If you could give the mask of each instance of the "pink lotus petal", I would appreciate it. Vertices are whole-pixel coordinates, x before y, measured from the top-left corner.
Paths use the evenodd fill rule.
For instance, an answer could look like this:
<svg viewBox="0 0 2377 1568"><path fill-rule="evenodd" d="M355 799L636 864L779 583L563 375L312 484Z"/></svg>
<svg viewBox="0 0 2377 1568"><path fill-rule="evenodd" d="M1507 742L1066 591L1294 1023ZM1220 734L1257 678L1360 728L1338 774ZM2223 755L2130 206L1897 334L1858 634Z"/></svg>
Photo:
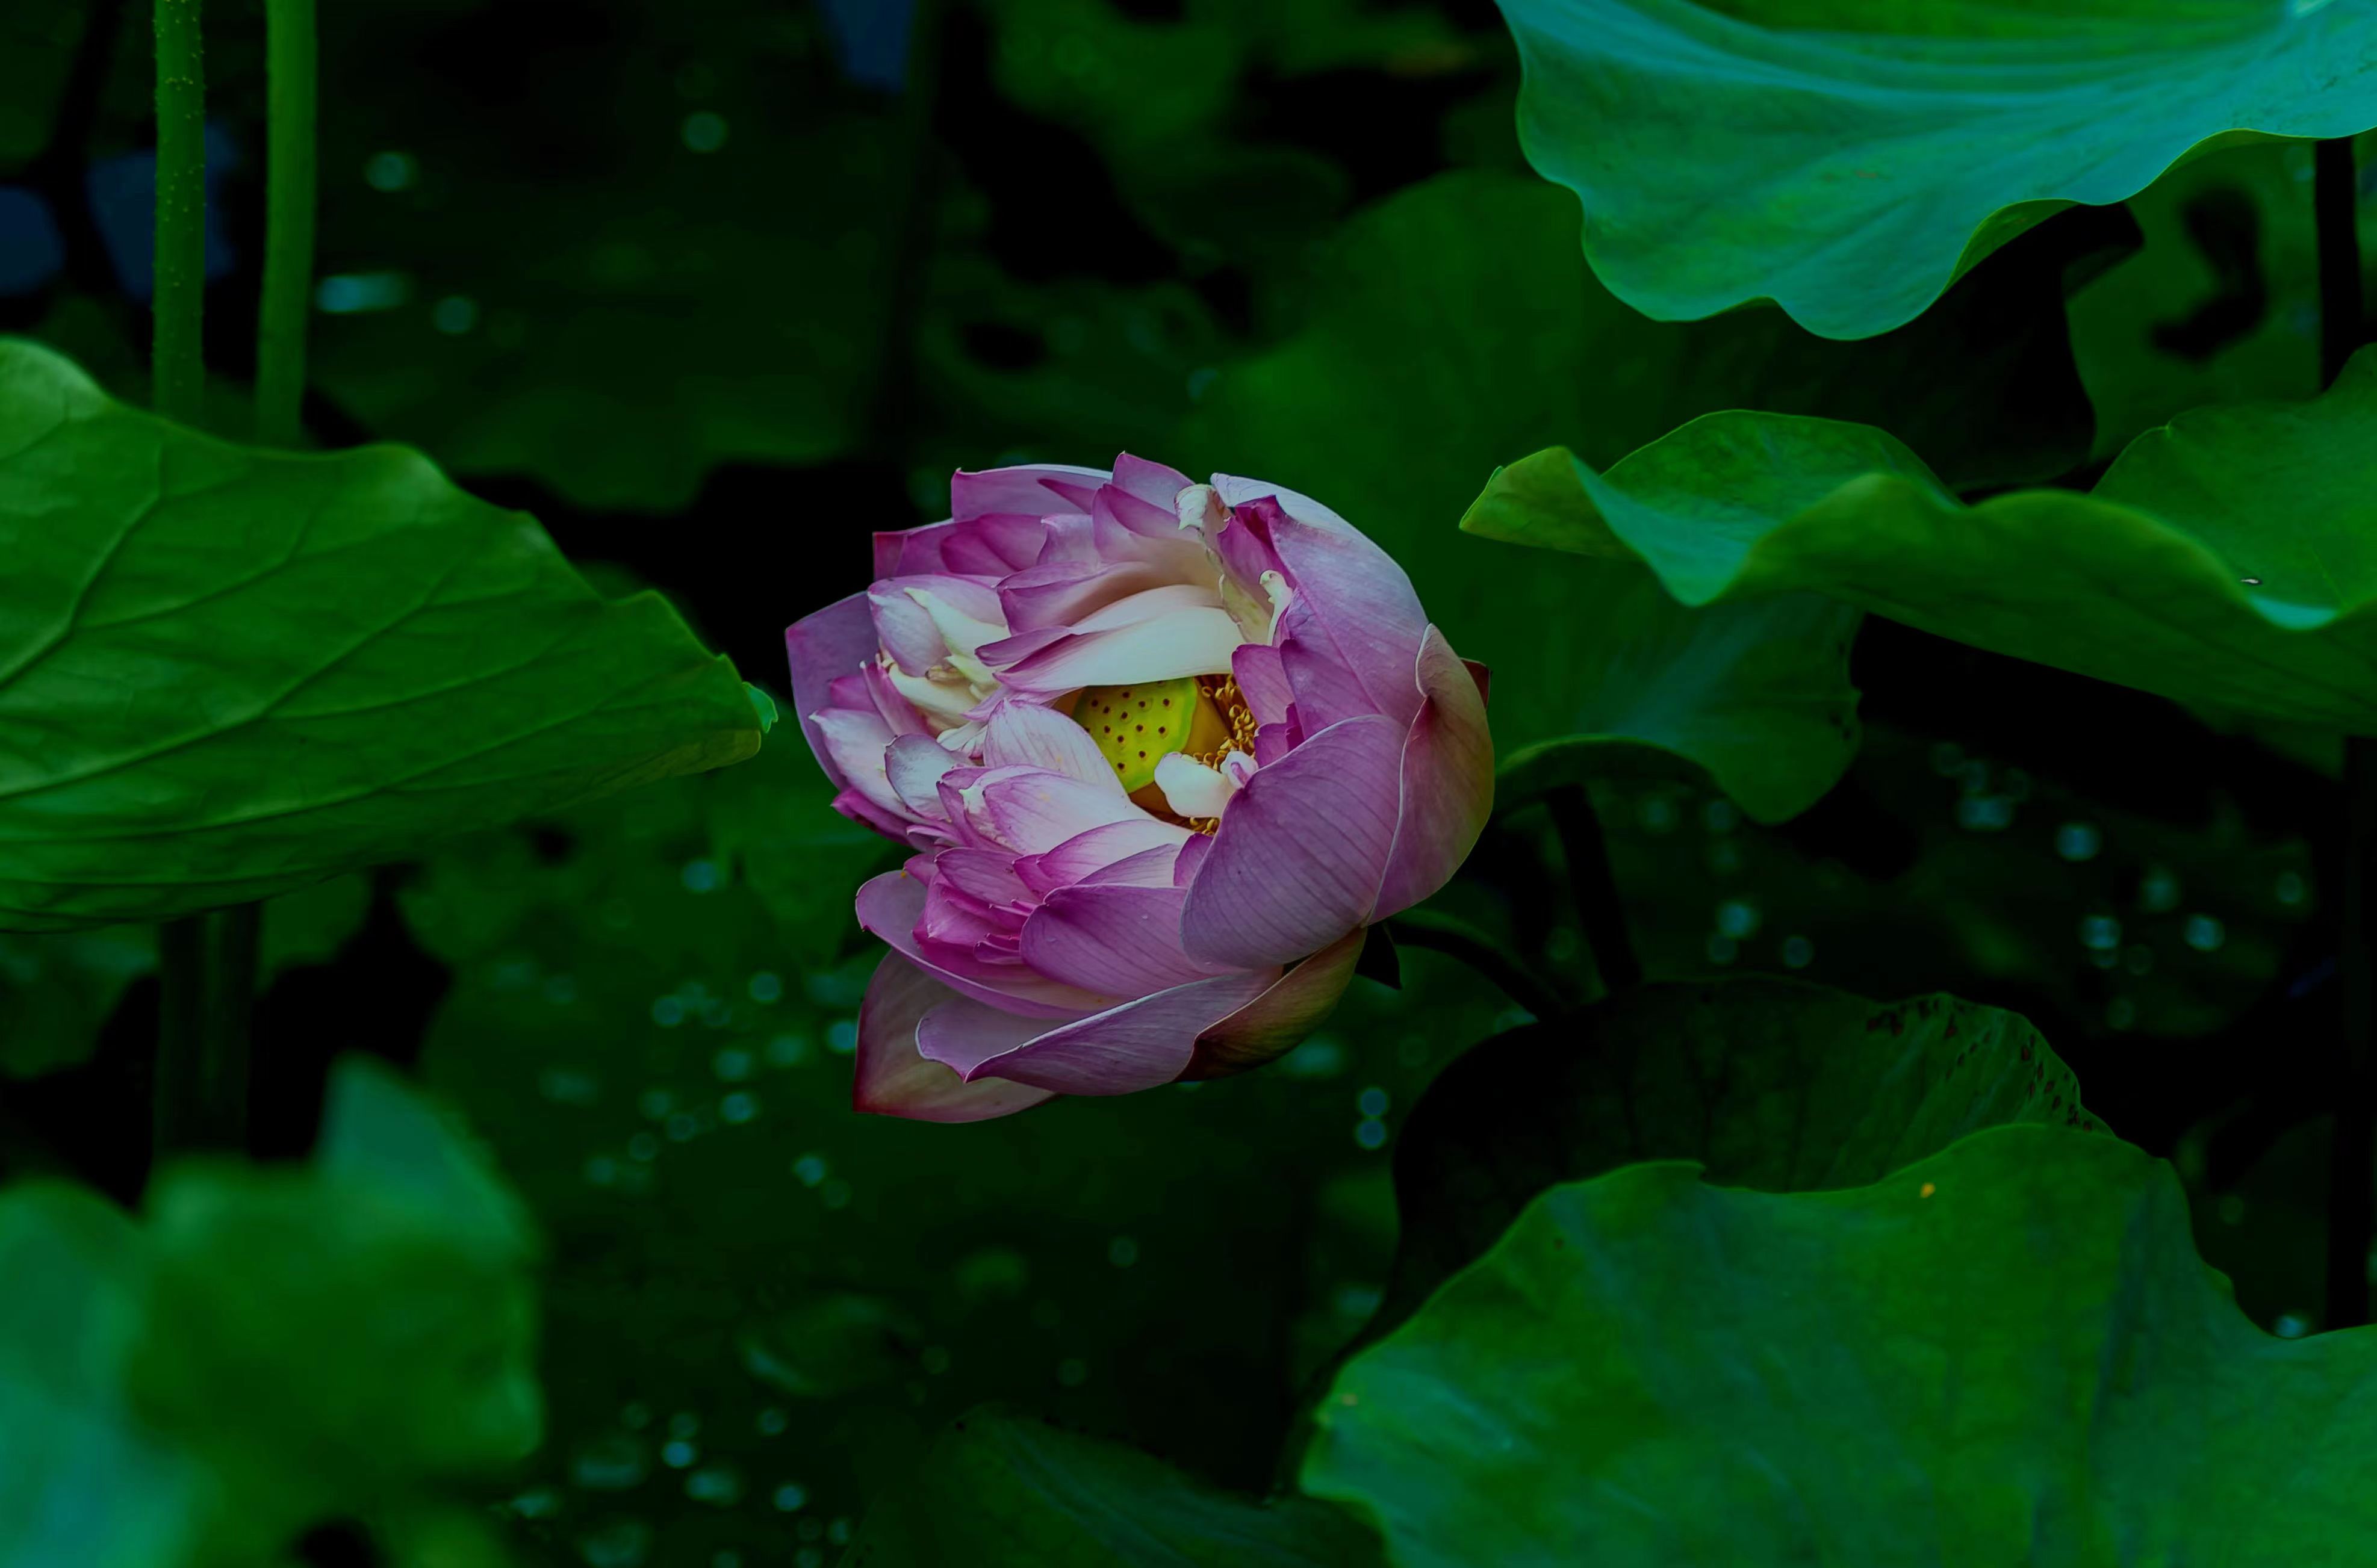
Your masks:
<svg viewBox="0 0 2377 1568"><path fill-rule="evenodd" d="M970 804L979 795L978 823L985 821L995 840L1021 854L1033 855L1051 850L1095 826L1146 815L1114 789L1111 778L1085 781L1059 773L1038 769L1000 769L966 791Z"/></svg>
<svg viewBox="0 0 2377 1568"><path fill-rule="evenodd" d="M1210 481L1224 505L1232 509L1271 500L1288 516L1315 529L1362 537L1342 516L1310 497L1267 481L1216 473Z"/></svg>
<svg viewBox="0 0 2377 1568"><path fill-rule="evenodd" d="M962 760L955 757L930 736L919 733L901 736L890 741L882 753L882 763L892 793L917 819L942 820L946 816L938 790L938 780Z"/></svg>
<svg viewBox="0 0 2377 1568"><path fill-rule="evenodd" d="M1035 894L1042 895L1075 884L1108 867L1153 850L1177 852L1183 844L1195 837L1187 828L1154 818L1131 805L1129 814L1072 837L1046 851L1016 861L1016 873Z"/></svg>
<svg viewBox="0 0 2377 1568"><path fill-rule="evenodd" d="M1446 883L1471 851L1491 814L1494 790L1494 754L1484 699L1474 675L1452 652L1439 629L1427 627L1415 661L1415 683L1426 700L1410 726L1401 762L1402 801L1396 842L1380 886L1375 918L1383 919L1429 897Z"/></svg>
<svg viewBox="0 0 2377 1568"><path fill-rule="evenodd" d="M1033 566L1045 558L1050 541L1048 529L1040 517L1024 515L991 515L957 523L938 543L942 567L948 571L997 578Z"/></svg>
<svg viewBox="0 0 2377 1568"><path fill-rule="evenodd" d="M1234 652L1230 671L1259 726L1276 723L1284 719L1294 696L1279 648L1259 643L1244 643Z"/></svg>
<svg viewBox="0 0 2377 1568"><path fill-rule="evenodd" d="M888 749L895 740L876 712L830 707L811 717L815 747L828 772L888 815L905 824L909 814L888 778L886 770Z"/></svg>
<svg viewBox="0 0 2377 1568"><path fill-rule="evenodd" d="M1191 883L1212 849L1214 840L1212 835L1194 835L1179 850L1174 868L1173 877L1175 885L1186 887Z"/></svg>
<svg viewBox="0 0 2377 1568"><path fill-rule="evenodd" d="M1374 702L1372 710L1406 724L1418 706L1409 675L1428 621L1406 574L1380 547L1349 528L1319 527L1289 515L1272 518L1271 538L1301 601L1327 626L1329 637Z"/></svg>
<svg viewBox="0 0 2377 1568"><path fill-rule="evenodd" d="M1002 682L1019 691L1052 695L1088 685L1128 684L1227 671L1241 636L1236 622L1220 607L1189 604L1126 626L1067 637L1001 670Z"/></svg>
<svg viewBox="0 0 2377 1568"><path fill-rule="evenodd" d="M1052 1026L1045 1020L1021 1017L952 995L924 1016L915 1032L915 1045L919 1054L929 1061L945 1065L961 1076L1047 1032ZM982 1082L1002 1082L997 1078L985 1077Z"/></svg>
<svg viewBox="0 0 2377 1568"><path fill-rule="evenodd" d="M1490 670L1483 661L1463 659L1462 662L1474 679L1480 697L1490 704Z"/></svg>
<svg viewBox="0 0 2377 1568"><path fill-rule="evenodd" d="M962 522L988 514L1021 514L1033 517L1076 508L1066 497L1064 489L1094 489L1112 480L1109 471L1069 465L1033 464L979 470L958 470L951 479L952 520Z"/></svg>
<svg viewBox="0 0 2377 1568"><path fill-rule="evenodd" d="M1172 888L1185 886L1175 873L1181 849L1166 844L1129 856L1086 874L1077 885L1093 886L1117 885Z"/></svg>
<svg viewBox="0 0 2377 1568"><path fill-rule="evenodd" d="M1226 1076L1267 1063L1299 1043L1324 1021L1336 1005L1355 974L1369 929L1364 926L1297 965L1253 1001L1200 1033L1193 1065L1187 1075L1194 1079Z"/></svg>
<svg viewBox="0 0 2377 1568"><path fill-rule="evenodd" d="M1091 992L1127 997L1141 996L1216 974L1220 967L1193 961L1180 947L1180 920L1187 891L1172 886L1099 885L1064 887L1050 893L1024 921L1021 952L1025 963L1041 974Z"/></svg>
<svg viewBox="0 0 2377 1568"><path fill-rule="evenodd" d="M1256 774L1233 802L1188 891L1183 928L1186 951L1208 962L1249 969L1280 964L1312 955L1368 921L1394 842L1405 726L1374 715L1333 724Z"/></svg>
<svg viewBox="0 0 2377 1568"><path fill-rule="evenodd" d="M865 592L845 598L800 620L784 633L793 689L794 711L821 768L837 786L850 783L827 751L811 717L829 705L830 682L872 664L877 651L874 628Z"/></svg>
<svg viewBox="0 0 2377 1568"><path fill-rule="evenodd" d="M1033 897L1015 873L1013 856L998 850L956 848L942 850L933 858L934 877L949 880L989 907L1029 906Z"/></svg>
<svg viewBox="0 0 2377 1568"><path fill-rule="evenodd" d="M1344 719L1381 711L1314 612L1308 600L1299 596L1280 615L1276 628L1282 668L1294 696L1293 707L1300 723L1316 731ZM1399 725L1409 722L1408 715L1389 717Z"/></svg>
<svg viewBox="0 0 2377 1568"><path fill-rule="evenodd" d="M1177 495L1192 483L1186 475L1166 466L1123 453L1117 457L1111 479L1113 488L1148 505L1157 507L1164 513L1167 527L1175 523Z"/></svg>
<svg viewBox="0 0 2377 1568"><path fill-rule="evenodd" d="M1069 629L1079 619L1117 600L1161 584L1165 580L1152 564L1129 559L1118 561L1057 560L1012 575L999 583L998 595L1007 623L1016 633L1048 628Z"/></svg>
<svg viewBox="0 0 2377 1568"><path fill-rule="evenodd" d="M990 1058L968 1073L970 1082L993 1076L1067 1094L1110 1095L1134 1092L1176 1081L1192 1062L1198 1035L1259 997L1278 978L1275 968L1199 980L1117 1005L1088 1018L1057 1028L1002 1055Z"/></svg>
<svg viewBox="0 0 2377 1568"><path fill-rule="evenodd" d="M860 888L855 904L859 924L913 963L958 993L1018 1015L1045 1018L1076 1018L1111 1005L1113 1000L1039 977L1020 967L966 962L946 952L928 954L914 933L923 909L926 890L915 878L892 871L871 879Z"/></svg>
<svg viewBox="0 0 2377 1568"><path fill-rule="evenodd" d="M856 1111L931 1122L958 1123L985 1120L1013 1113L1049 1099L1051 1093L995 1077L967 1084L959 1073L919 1053L918 1038L921 1020L944 1005L964 1005L947 989L897 956L887 954L878 965L861 1008L852 1103Z"/></svg>
<svg viewBox="0 0 2377 1568"><path fill-rule="evenodd" d="M984 761L992 766L1025 766L1058 773L1111 794L1119 802L1125 795L1119 781L1089 733L1071 719L1048 708L1022 703L1007 703L988 721L983 754Z"/></svg>

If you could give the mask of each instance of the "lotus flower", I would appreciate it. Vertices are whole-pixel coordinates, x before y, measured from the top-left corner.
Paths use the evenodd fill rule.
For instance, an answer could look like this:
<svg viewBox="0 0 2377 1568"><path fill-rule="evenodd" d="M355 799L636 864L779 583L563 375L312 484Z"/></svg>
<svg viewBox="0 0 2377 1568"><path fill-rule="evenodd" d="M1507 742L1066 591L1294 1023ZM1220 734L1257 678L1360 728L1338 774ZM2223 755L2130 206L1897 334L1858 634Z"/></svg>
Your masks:
<svg viewBox="0 0 2377 1568"><path fill-rule="evenodd" d="M1221 475L1205 483L1124 455L1112 471L1040 465L956 475L950 521L876 537L873 586L805 619L787 632L797 713L842 812L914 850L904 868L868 881L856 898L859 923L889 944L862 1006L854 1101L862 1111L964 1122L1013 1112L1057 1094L1108 1095L1241 1071L1280 1055L1320 1024L1349 983L1369 926L1437 891L1472 849L1491 806L1492 767L1483 671L1458 659L1393 560L1327 507L1274 485Z"/></svg>

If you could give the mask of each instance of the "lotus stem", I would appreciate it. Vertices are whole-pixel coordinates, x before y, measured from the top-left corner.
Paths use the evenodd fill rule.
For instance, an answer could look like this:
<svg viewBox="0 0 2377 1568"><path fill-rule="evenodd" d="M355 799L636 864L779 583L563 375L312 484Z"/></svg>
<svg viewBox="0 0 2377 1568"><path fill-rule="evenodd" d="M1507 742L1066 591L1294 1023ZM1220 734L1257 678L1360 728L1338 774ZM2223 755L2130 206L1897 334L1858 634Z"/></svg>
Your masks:
<svg viewBox="0 0 2377 1568"><path fill-rule="evenodd" d="M154 11L157 120L151 365L153 404L160 414L185 424L200 423L204 396L202 315L205 280L205 102L200 0L156 0Z"/></svg>
<svg viewBox="0 0 2377 1568"><path fill-rule="evenodd" d="M268 72L267 220L258 328L255 434L261 445L294 446L303 437L302 408L306 374L306 336L311 297L316 224L317 151L316 147L317 51L315 0L267 0Z"/></svg>

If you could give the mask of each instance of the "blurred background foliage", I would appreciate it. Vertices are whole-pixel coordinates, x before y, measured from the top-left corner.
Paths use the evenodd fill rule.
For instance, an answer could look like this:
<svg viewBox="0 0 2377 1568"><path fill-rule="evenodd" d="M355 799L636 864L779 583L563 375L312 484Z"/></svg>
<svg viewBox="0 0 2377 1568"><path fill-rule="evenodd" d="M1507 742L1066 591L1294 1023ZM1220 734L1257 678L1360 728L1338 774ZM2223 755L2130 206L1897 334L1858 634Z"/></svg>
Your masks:
<svg viewBox="0 0 2377 1568"><path fill-rule="evenodd" d="M655 585L750 679L782 695L781 629L866 579L866 534L938 517L952 468L1142 456L1270 478L1326 500L1395 551L1461 649L1491 662L1500 750L1599 725L1578 601L1640 587L1454 531L1493 466L1558 442L1601 466L1702 411L1749 406L1881 423L1971 498L2018 483L2086 480L2133 433L2210 398L2307 396L2317 376L2304 147L2252 145L2197 160L2123 208L2067 212L1990 258L1916 324L1860 343L1816 340L1765 306L1671 326L1617 304L1583 266L1572 198L1527 173L1511 128L1518 61L1487 0L352 0L324 8L321 247L309 425L325 443L415 442L478 495L533 511L605 592ZM1328 1029L1267 1074L953 1128L858 1118L846 1106L855 1007L873 957L850 924L850 891L889 851L826 810L823 785L788 727L744 766L663 784L277 900L268 909L255 1114L260 1151L293 1158L313 1146L331 1059L353 1051L410 1064L475 1128L544 1237L543 1446L484 1493L519 1562L817 1568L851 1542L872 1497L968 1495L985 1453L1118 1468L1184 1516L1273 1479L1298 1405L1381 1301L1396 1241L1389 1160L1404 1110L1465 1046L1525 1016L1468 969L1407 948L1400 994L1363 980ZM1809 812L1762 826L1680 757L1620 746L1595 764L1594 789L1645 966L1655 979L1773 969L1882 999L1947 989L2037 1024L2114 1133L2182 1165L2202 1244L2254 1318L2286 1335L2315 1327L2321 1078L2305 1065L2335 1023L2332 737L2270 733L1869 620L1846 659L1864 721L1844 779ZM66 350L123 397L143 392L150 65L145 9L116 0L29 0L0 18L0 325ZM147 1178L141 1079L157 1006L147 931L0 938L0 1175L71 1175L128 1200ZM209 6L216 232L208 338L213 422L244 436L261 203L262 31L253 0ZM1554 969L1582 951L1547 820L1509 812L1440 904ZM1020 1424L927 1450L947 1420L988 1399L1148 1447L1185 1476ZM373 1526L391 1557L495 1549L435 1515L396 1514ZM361 1527L311 1537L306 1562L368 1561ZM877 1562L936 1560L914 1533L868 1541Z"/></svg>

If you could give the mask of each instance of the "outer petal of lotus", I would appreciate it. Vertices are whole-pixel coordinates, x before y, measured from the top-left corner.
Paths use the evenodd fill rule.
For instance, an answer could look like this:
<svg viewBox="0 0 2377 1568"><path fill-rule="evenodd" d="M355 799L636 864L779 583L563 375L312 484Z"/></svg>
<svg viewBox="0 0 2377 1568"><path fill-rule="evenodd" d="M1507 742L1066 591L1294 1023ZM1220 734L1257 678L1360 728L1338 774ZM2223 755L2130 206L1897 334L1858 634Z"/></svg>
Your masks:
<svg viewBox="0 0 2377 1568"><path fill-rule="evenodd" d="M1004 1051L976 1057L962 1072L969 1082L998 1077L1069 1095L1113 1095L1135 1092L1177 1080L1192 1065L1199 1036L1262 996L1280 977L1274 968L1229 974L1185 984L1115 1006L1079 1022L1057 1026ZM940 1042L921 1037L919 1050L957 1065Z"/></svg>
<svg viewBox="0 0 2377 1568"><path fill-rule="evenodd" d="M1365 926L1298 964L1251 1002L1200 1033L1188 1078L1198 1079L1230 1075L1267 1063L1302 1041L1327 1018L1352 980L1369 930Z"/></svg>
<svg viewBox="0 0 2377 1568"><path fill-rule="evenodd" d="M874 661L878 647L866 593L860 591L803 618L784 633L794 700L794 711L821 768L839 788L852 784L830 754L813 716L829 706L832 680L855 673Z"/></svg>
<svg viewBox="0 0 2377 1568"><path fill-rule="evenodd" d="M1183 916L1183 946L1195 958L1237 968L1259 969L1308 957L1368 922L1396 838L1405 727L1378 715L1342 720L1258 772L1235 797L1189 885Z"/></svg>
<svg viewBox="0 0 2377 1568"><path fill-rule="evenodd" d="M958 1001L953 992L895 954L885 954L872 977L860 1013L853 1104L860 1111L942 1123L980 1121L1013 1113L1053 1097L1049 1091L995 1077L968 1084L954 1069L918 1053L918 1025L934 1009Z"/></svg>
<svg viewBox="0 0 2377 1568"><path fill-rule="evenodd" d="M956 472L951 479L952 521L962 523L985 515L1011 514L1035 517L1060 512L1087 513L1096 490L1112 480L1110 471L1066 465L1043 464Z"/></svg>
<svg viewBox="0 0 2377 1568"><path fill-rule="evenodd" d="M1474 848L1491 814L1494 793L1494 756L1484 696L1478 678L1431 624L1424 637L1415 665L1415 679L1424 700L1410 727L1401 760L1402 801L1396 838L1373 917L1382 920L1432 895L1448 882Z"/></svg>

